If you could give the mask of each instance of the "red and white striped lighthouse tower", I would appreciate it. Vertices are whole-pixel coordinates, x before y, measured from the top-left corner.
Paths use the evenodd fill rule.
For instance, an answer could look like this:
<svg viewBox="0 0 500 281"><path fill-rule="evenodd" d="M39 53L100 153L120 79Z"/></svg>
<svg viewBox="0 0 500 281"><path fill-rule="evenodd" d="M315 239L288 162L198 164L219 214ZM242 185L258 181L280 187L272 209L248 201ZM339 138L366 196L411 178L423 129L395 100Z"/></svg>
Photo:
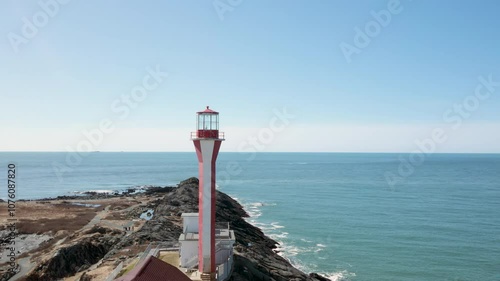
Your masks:
<svg viewBox="0 0 500 281"><path fill-rule="evenodd" d="M197 131L191 135L196 151L199 163L199 229L198 260L199 272L205 275L210 275L211 280L215 280L216 261L215 256L215 231L216 181L216 161L221 144L224 139L224 134L219 132L219 113L212 110L208 107L203 111L197 112Z"/></svg>

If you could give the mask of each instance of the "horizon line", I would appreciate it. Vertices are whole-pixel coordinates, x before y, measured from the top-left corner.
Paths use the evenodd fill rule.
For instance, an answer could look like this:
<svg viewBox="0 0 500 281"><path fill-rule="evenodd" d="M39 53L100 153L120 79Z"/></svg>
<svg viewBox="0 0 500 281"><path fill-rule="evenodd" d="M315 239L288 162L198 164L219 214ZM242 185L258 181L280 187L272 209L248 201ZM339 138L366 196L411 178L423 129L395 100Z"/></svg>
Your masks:
<svg viewBox="0 0 500 281"><path fill-rule="evenodd" d="M405 151L397 152L392 152L354 151L294 151L260 151L250 152L228 151L220 151L220 153L239 153L243 154L254 153L312 153L310 154L317 153L346 154L411 154L416 152L409 152ZM31 150L17 151L4 151L0 150L0 153L75 153L73 152L85 154L90 153L196 153L196 151L131 151L118 151L120 150L100 151L80 152L74 151L70 152L66 151L51 151L37 150L29 151ZM432 155L433 154L500 154L500 152L441 152L429 153L419 152L427 155L428 154Z"/></svg>

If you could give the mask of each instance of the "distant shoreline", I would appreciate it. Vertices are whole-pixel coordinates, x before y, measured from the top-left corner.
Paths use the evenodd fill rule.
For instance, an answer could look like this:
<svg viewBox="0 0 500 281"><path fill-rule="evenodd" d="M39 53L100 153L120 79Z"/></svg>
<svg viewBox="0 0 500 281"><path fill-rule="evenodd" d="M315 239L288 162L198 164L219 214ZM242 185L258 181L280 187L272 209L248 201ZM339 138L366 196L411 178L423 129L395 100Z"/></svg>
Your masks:
<svg viewBox="0 0 500 281"><path fill-rule="evenodd" d="M386 154L411 154L414 152L344 152L326 151L322 152L316 151L271 151L261 152L257 151L251 153L262 154ZM80 154L107 153L169 153L192 154L196 153L192 151L92 151L90 152L77 152ZM440 152L438 153L431 153L431 155L500 155L500 152ZM0 151L0 153L69 153L66 151ZM221 151L220 154L246 154L249 152L229 151Z"/></svg>

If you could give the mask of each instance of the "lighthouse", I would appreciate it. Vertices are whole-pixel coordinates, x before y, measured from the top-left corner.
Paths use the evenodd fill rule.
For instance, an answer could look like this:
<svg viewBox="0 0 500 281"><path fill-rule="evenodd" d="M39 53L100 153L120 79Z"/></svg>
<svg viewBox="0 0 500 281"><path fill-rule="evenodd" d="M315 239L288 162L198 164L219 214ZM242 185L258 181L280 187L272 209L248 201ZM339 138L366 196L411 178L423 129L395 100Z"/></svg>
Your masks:
<svg viewBox="0 0 500 281"><path fill-rule="evenodd" d="M198 243L198 269L202 276L210 276L210 280L215 280L216 265L215 232L216 190L216 161L221 144L224 139L224 134L219 132L219 113L211 109L207 106L204 111L197 112L197 131L191 134L191 138L195 147L199 165L199 199L198 232L199 236Z"/></svg>

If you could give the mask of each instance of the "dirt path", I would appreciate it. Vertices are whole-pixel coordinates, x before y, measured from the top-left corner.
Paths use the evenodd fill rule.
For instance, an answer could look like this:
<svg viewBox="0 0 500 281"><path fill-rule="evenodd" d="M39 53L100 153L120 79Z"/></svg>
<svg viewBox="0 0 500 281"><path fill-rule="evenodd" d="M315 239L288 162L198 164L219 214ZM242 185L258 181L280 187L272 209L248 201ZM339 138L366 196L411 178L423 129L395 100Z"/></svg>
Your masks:
<svg viewBox="0 0 500 281"><path fill-rule="evenodd" d="M28 272L32 270L32 269L35 265L34 264L30 262L30 257L26 257L18 260L18 263L20 267L20 271L15 275L9 279L9 281L13 281L17 280L22 277L26 276Z"/></svg>
<svg viewBox="0 0 500 281"><path fill-rule="evenodd" d="M130 227L134 225L134 221L128 221L126 224L122 225L117 224L109 221L103 220L103 219L109 212L111 205L107 205L104 210L100 212L85 226L81 229L87 229L91 228L97 224L100 224L105 225L109 227L118 229L123 230L125 226L126 227ZM122 211L126 211L133 210L131 209L138 207L136 206L131 206L127 208Z"/></svg>
<svg viewBox="0 0 500 281"><path fill-rule="evenodd" d="M112 205L107 205L104 210L100 212L86 225L81 229L86 229L91 228L97 224L101 222L102 218L108 213L111 206Z"/></svg>

